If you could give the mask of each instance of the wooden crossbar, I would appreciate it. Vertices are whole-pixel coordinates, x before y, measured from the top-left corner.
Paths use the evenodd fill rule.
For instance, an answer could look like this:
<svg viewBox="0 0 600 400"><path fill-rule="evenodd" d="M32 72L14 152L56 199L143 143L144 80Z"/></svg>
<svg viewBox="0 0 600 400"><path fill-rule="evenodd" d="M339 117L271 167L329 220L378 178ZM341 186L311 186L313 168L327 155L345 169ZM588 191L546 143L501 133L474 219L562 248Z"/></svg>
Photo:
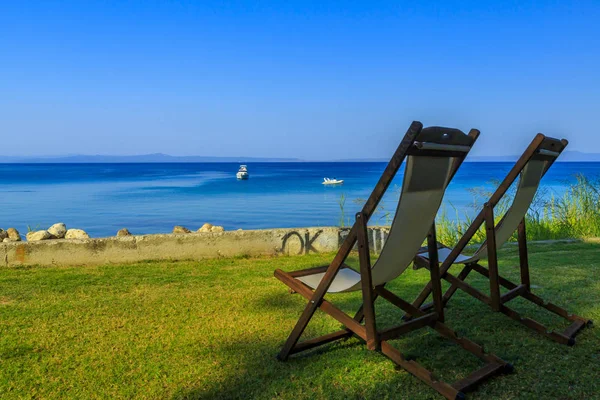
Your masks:
<svg viewBox="0 0 600 400"><path fill-rule="evenodd" d="M569 337L574 337L579 331L580 330L584 328L586 324L586 322L578 320L580 321L578 321L573 322L568 328L567 327L563 333L562 331L562 335L571 338Z"/></svg>
<svg viewBox="0 0 600 400"><path fill-rule="evenodd" d="M476 385L479 381L495 375L499 373L505 369L505 365L503 364L490 363L478 370L473 372L472 374L465 378L451 385L456 389L462 392L469 390L472 386Z"/></svg>
<svg viewBox="0 0 600 400"><path fill-rule="evenodd" d="M507 292L500 297L501 301L502 304L506 303L515 298L522 295L527 289L527 285L522 284L520 285L519 285L513 289Z"/></svg>
<svg viewBox="0 0 600 400"><path fill-rule="evenodd" d="M415 319L409 322L404 323L401 325L383 330L378 333L380 340L389 340L394 339L400 336L410 332L424 327L433 325L435 321L437 321L439 317L437 313L431 313Z"/></svg>
<svg viewBox="0 0 600 400"><path fill-rule="evenodd" d="M302 342L298 342L291 352L293 354L314 348L322 345L342 339L348 338L352 336L353 332L345 329L311 339L306 340Z"/></svg>

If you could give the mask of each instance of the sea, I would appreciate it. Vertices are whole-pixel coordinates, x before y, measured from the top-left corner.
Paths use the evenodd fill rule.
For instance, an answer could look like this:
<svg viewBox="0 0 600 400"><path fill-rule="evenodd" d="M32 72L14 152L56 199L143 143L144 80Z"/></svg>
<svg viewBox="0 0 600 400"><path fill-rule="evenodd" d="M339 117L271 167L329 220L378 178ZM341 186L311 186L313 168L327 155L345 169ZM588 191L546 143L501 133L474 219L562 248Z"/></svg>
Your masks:
<svg viewBox="0 0 600 400"><path fill-rule="evenodd" d="M93 237L114 236L119 229L127 228L134 234L168 233L178 224L195 231L206 222L223 226L225 230L349 225L374 187L386 166L384 162L294 162L290 163L249 163L249 180L237 180L235 175L240 165L231 163L67 164L0 164L0 228L15 227L23 234L30 230L45 229L56 222L63 222L70 228L84 229ZM449 186L441 210L452 218L466 218L474 213L474 204L482 204L486 191L491 191L513 166L512 162L465 162ZM595 180L600 175L600 162L556 162L543 179L542 190L544 196L563 196L578 173ZM383 225L394 212L403 175L401 169L371 223ZM330 186L322 185L324 177L343 179L343 185Z"/></svg>

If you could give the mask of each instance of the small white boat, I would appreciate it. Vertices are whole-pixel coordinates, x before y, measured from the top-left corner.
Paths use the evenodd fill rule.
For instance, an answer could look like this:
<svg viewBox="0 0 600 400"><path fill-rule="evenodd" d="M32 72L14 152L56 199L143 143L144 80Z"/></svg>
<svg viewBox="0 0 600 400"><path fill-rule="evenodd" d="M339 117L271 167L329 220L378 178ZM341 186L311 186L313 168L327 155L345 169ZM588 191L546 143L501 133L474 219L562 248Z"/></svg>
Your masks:
<svg viewBox="0 0 600 400"><path fill-rule="evenodd" d="M240 167L237 173L236 174L237 179L241 180L245 180L249 178L249 176L246 165L240 165Z"/></svg>
<svg viewBox="0 0 600 400"><path fill-rule="evenodd" d="M335 178L333 179L328 178L324 178L324 181L321 183L324 185L336 185L343 184L344 180L339 180Z"/></svg>

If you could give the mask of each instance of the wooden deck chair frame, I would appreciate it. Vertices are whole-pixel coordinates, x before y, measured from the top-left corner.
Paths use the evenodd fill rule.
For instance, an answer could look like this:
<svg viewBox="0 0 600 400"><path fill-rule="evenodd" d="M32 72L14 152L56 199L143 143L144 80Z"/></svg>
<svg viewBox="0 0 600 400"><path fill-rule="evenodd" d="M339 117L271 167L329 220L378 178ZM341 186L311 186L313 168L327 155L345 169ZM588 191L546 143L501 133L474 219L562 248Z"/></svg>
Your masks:
<svg viewBox="0 0 600 400"><path fill-rule="evenodd" d="M423 154L435 156L436 150L422 150L415 146L415 140L423 128L422 123L414 121L411 125L361 212L356 214L356 221L330 265L291 272L285 272L279 269L275 270L275 276L295 292L305 297L308 303L278 356L279 360L287 360L290 355L335 341L355 336L366 342L368 349L379 351L395 363L423 381L448 399L464 399L464 391L470 390L481 381L500 373L512 371L512 366L493 354L486 353L482 346L458 335L443 323L444 319L442 303L441 281L438 268L431 268L431 280L433 284L435 311L427 313L423 312L387 289L382 285L373 288L371 277L371 267L367 228L367 223L407 155ZM432 328L442 335L484 361L486 365L463 379L451 385L438 379L428 370L413 360L409 360L388 342L404 334L428 326ZM360 267L361 287L363 303L354 316L350 316L324 298L337 273L344 268L350 268L344 263L357 241ZM415 315L415 319L395 327L379 331L376 329L374 302L380 297L406 312ZM344 325L344 329L319 337L299 342L300 337L317 309L320 309ZM314 291L297 278L323 272L325 274ZM431 228L427 240L434 258L436 254L435 229ZM463 153L455 156L451 174L454 174L467 154ZM475 141L479 134L479 130L473 129L467 135Z"/></svg>
<svg viewBox="0 0 600 400"><path fill-rule="evenodd" d="M497 229L502 224L504 217L496 224L494 220L494 208L506 193L527 165L530 160L534 159L547 161L540 180L569 143L566 139L559 140L548 137L540 133L536 136L473 221L457 244L450 252L439 268L439 275L451 284L443 296L441 301L444 307L459 288L490 307L497 312L501 312L516 321L561 344L574 345L576 334L586 326L592 326L592 321L570 313L563 308L548 302L531 292L525 217L522 218L517 228L519 256L519 263L521 283L516 284L499 275L496 236ZM537 321L523 316L505 304L517 297L521 297L571 322L563 332L553 331ZM465 259L464 267L456 277L448 272L469 242L482 225L485 224L488 268L483 267L478 260L471 262ZM422 291L412 305L423 312L440 306L432 303L422 306L432 292L435 299L436 283L432 280ZM490 280L490 296L486 295L465 282L471 271L476 271ZM416 256L415 260L415 268L431 268L430 265L439 263L429 256ZM408 313L404 319L408 321L419 314ZM509 290L501 295L500 285ZM438 249L449 249L439 242ZM429 249L422 248L423 255L427 253ZM553 157L547 154L559 153Z"/></svg>

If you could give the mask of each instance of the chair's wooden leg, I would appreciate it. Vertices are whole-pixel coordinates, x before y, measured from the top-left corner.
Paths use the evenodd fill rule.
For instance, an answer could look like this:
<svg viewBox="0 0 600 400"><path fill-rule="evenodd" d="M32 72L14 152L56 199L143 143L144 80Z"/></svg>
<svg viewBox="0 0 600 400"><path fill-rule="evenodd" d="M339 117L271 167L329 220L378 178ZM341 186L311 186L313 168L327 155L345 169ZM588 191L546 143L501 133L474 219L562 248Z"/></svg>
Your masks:
<svg viewBox="0 0 600 400"><path fill-rule="evenodd" d="M294 346L290 353L290 354L294 354L320 346L334 341L347 339L356 334L348 328L347 328L318 337L299 342ZM363 305L361 305L355 314L353 319L359 323L361 323L364 317L363 309ZM378 296L375 294L374 299Z"/></svg>
<svg viewBox="0 0 600 400"><path fill-rule="evenodd" d="M518 227L518 239L519 257L520 263L521 283L526 287L529 292L530 289L530 278L528 260L527 241L526 237L526 233L525 218L523 218Z"/></svg>
<svg viewBox="0 0 600 400"><path fill-rule="evenodd" d="M442 291L438 258L437 241L436 237L435 220L431 227L427 237L429 257L430 275L431 279L434 308L438 316L438 320L442 322L444 321L444 307L442 301Z"/></svg>
<svg viewBox="0 0 600 400"><path fill-rule="evenodd" d="M332 263L315 292L310 291L309 301L303 312L278 355L278 359L285 360L288 358L310 320L321 303L327 290L331 284L337 273L342 266L343 261L336 264ZM275 276L281 280L282 273L283 275L293 281L297 281L292 276L278 269L275 272ZM293 290L298 292L298 290L287 282L283 281Z"/></svg>
<svg viewBox="0 0 600 400"><path fill-rule="evenodd" d="M486 236L488 255L489 276L490 288L491 306L494 311L500 311L501 302L500 295L498 264L497 252L495 234L495 228L493 206L488 203L485 206L485 222Z"/></svg>
<svg viewBox="0 0 600 400"><path fill-rule="evenodd" d="M359 256L363 302L363 310L367 335L367 348L371 350L375 350L379 348L379 341L376 326L374 306L374 294L371 273L371 268L366 219L364 214L358 212L356 216Z"/></svg>
<svg viewBox="0 0 600 400"><path fill-rule="evenodd" d="M322 298L321 299L311 300L310 301L305 308L300 318L297 322L277 357L280 360L284 361L288 358L310 320L317 308L312 306L321 302Z"/></svg>

